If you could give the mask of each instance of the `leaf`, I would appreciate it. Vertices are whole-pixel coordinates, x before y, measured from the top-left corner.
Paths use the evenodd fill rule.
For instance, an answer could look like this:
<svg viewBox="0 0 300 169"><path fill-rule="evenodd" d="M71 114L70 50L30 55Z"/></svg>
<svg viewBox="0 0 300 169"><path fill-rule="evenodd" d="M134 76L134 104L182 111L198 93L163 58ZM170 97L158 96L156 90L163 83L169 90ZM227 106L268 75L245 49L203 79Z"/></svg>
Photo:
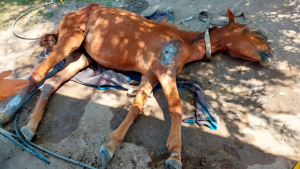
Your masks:
<svg viewBox="0 0 300 169"><path fill-rule="evenodd" d="M284 8L285 7L289 6L289 4L283 3Z"/></svg>

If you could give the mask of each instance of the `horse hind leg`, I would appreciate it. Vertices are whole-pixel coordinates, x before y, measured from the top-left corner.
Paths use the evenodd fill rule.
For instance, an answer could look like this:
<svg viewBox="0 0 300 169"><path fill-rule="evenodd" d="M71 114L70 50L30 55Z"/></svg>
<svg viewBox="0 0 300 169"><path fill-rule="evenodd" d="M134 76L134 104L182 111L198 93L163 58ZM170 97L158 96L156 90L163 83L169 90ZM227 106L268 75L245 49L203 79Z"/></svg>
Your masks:
<svg viewBox="0 0 300 169"><path fill-rule="evenodd" d="M58 43L51 54L37 67L35 68L27 78L28 81L29 79L29 85L23 89L11 100L3 111L0 111L0 126L5 123L14 116L16 112L21 106L27 95L31 89L44 79L46 75L49 71L52 68L59 62L65 58L75 50L79 48L81 44L84 39L84 33L80 30L69 30L68 32L64 33L60 33L58 41Z"/></svg>
<svg viewBox="0 0 300 169"><path fill-rule="evenodd" d="M33 111L30 115L27 120L28 124L22 127L21 130L22 134L24 135L26 139L30 141L32 139L36 132L39 123L42 119L43 114L48 100L51 94L57 90L61 85L63 83L73 77L77 72L86 67L92 63L92 61L89 57L84 54L82 49L77 49L79 50L74 51L71 55L66 58L66 64L63 70L59 72L51 78L45 81L44 87L42 89L40 96L36 105Z"/></svg>
<svg viewBox="0 0 300 169"><path fill-rule="evenodd" d="M129 110L129 112L124 120L117 129L110 133L108 139L108 144L105 144L101 146L100 151L100 155L102 158L102 168L105 168L107 164L112 157L118 146L122 141L124 139L125 135L127 132L132 123L137 117L142 110L144 104L147 98L151 92L158 83L157 79L156 78L150 79L144 76L142 76L142 80L139 87L138 91L133 104L132 105Z"/></svg>

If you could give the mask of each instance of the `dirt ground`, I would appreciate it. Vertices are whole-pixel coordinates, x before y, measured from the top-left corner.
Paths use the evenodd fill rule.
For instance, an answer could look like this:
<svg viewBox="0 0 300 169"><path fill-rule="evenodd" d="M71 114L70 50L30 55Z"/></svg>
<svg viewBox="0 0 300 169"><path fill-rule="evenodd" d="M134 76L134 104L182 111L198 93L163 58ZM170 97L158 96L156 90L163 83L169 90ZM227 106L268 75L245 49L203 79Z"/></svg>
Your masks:
<svg viewBox="0 0 300 169"><path fill-rule="evenodd" d="M184 1L176 0L171 1L165 0L119 0L103 4L108 6L119 7L144 15L150 14L157 9L168 10L174 9L175 22L193 15L196 17L201 10L209 11L214 18L220 18L218 12L226 9L239 10L253 16L247 26L261 30L269 38L268 42L277 55L277 61L270 66L266 67L261 66L257 63L233 58L227 54L221 52L213 55L212 62L199 61L186 65L179 76L200 82L204 91L206 98L221 119L221 123L218 130L214 131L206 127L200 127L195 124L182 124L182 141L183 145L182 156L183 168L190 169L230 168L269 169L291 169L300 159L300 73L299 69L300 35L299 31L300 13L300 3L296 0L233 0L229 1L189 0ZM126 91L114 89L101 91L95 88L85 86L69 81L62 86L51 98L45 111L44 116L33 142L57 153L81 162L100 168L101 162L99 155L100 146L107 141L108 134L117 128L126 115L133 99L126 96ZM166 100L162 91L156 90L148 99L141 114L132 125L107 168L166 168L164 163L170 154L165 144L169 133L171 121ZM42 50L38 45L38 41L21 40L15 37L10 28L2 27L0 31L0 71L11 69L15 71L11 78L25 78L33 68L44 60ZM65 14L83 7L88 3L80 1L69 1L63 6L57 3L30 15L21 20L16 29L20 35L30 37L38 37L55 29L59 22ZM25 168L82 168L47 155L52 162L49 166L15 146L0 135L0 168L6 169ZM194 111L194 95L186 90L179 90L184 112L184 117ZM26 119L36 104L39 94L38 92L24 109L19 118L19 128L26 124ZM28 6L20 6L1 13L6 17L5 24L11 24L17 15L11 15L12 10L21 12L38 5L33 4ZM203 24L197 19L187 21L189 27L184 29L198 31ZM2 127L6 130L13 133L13 123L9 122ZM0 103L3 108L9 100ZM8 8L7 4L1 3Z"/></svg>

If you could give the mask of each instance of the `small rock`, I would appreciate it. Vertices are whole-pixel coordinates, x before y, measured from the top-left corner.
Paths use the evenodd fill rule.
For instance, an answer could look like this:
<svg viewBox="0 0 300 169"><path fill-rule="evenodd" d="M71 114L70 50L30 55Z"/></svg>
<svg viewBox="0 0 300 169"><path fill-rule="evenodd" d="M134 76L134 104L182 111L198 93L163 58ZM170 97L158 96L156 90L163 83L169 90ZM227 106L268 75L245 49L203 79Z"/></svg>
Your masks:
<svg viewBox="0 0 300 169"><path fill-rule="evenodd" d="M123 165L123 163L120 163L120 167L124 166Z"/></svg>
<svg viewBox="0 0 300 169"><path fill-rule="evenodd" d="M299 79L298 78L295 82L295 83L299 83Z"/></svg>
<svg viewBox="0 0 300 169"><path fill-rule="evenodd" d="M265 108L267 105L268 104L263 104L262 103L261 108Z"/></svg>
<svg viewBox="0 0 300 169"><path fill-rule="evenodd" d="M248 92L249 96L250 95L253 93L251 88Z"/></svg>
<svg viewBox="0 0 300 169"><path fill-rule="evenodd" d="M294 137L296 135L293 133L291 133L291 136Z"/></svg>
<svg viewBox="0 0 300 169"><path fill-rule="evenodd" d="M272 98L274 95L273 93L272 95L270 95L268 99Z"/></svg>
<svg viewBox="0 0 300 169"><path fill-rule="evenodd" d="M205 166L206 158L207 157L202 157L204 158L201 158L200 162L201 166L205 167L203 166Z"/></svg>
<svg viewBox="0 0 300 169"><path fill-rule="evenodd" d="M242 116L240 114L236 114L237 118L238 117Z"/></svg>
<svg viewBox="0 0 300 169"><path fill-rule="evenodd" d="M241 140L239 146L242 150L244 146L244 142L242 141Z"/></svg>
<svg viewBox="0 0 300 169"><path fill-rule="evenodd" d="M280 92L279 95L281 96L285 96L285 93L284 92Z"/></svg>

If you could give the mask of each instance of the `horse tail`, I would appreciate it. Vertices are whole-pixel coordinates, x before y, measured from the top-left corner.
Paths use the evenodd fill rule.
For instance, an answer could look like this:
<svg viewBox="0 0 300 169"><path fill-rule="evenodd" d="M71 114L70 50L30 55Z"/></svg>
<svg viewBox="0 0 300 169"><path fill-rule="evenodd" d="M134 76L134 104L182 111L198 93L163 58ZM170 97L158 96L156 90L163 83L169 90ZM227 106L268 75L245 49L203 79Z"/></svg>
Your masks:
<svg viewBox="0 0 300 169"><path fill-rule="evenodd" d="M39 44L40 46L45 48L50 51L52 51L56 45L57 44L59 32L58 29L53 32L48 34L44 34L40 39Z"/></svg>

